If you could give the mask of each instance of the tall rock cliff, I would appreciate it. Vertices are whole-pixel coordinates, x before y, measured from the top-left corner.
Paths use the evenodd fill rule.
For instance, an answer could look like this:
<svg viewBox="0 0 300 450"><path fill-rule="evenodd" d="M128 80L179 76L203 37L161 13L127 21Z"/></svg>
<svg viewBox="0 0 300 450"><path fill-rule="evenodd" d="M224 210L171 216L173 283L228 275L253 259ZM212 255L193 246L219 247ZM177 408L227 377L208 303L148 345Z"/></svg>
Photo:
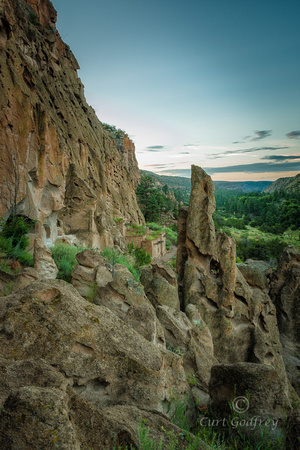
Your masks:
<svg viewBox="0 0 300 450"><path fill-rule="evenodd" d="M245 264L236 264L236 256L235 241L222 232L216 235L212 215L215 209L214 192L214 186L209 176L200 168L192 165L192 194L189 208L181 210L178 222L178 243L177 268L181 290L181 309L185 311L192 305L197 309L201 317L207 325L213 338L214 354L219 361L229 364L240 363L253 363L273 366L280 375L281 379L286 381L286 395L289 387L285 369L275 307L269 295L269 284L266 275L271 268L262 261L255 261L247 260Z"/></svg>
<svg viewBox="0 0 300 450"><path fill-rule="evenodd" d="M104 130L93 109L86 103L83 86L77 74L78 64L70 49L62 40L56 29L56 12L50 0L2 0L0 8L0 187L3 193L11 192L17 176L20 185L17 190L17 209L19 213L37 220L37 231L45 241L54 242L59 237L70 242L79 241L86 246L101 247L122 243L122 238L113 219L119 217L141 225L144 221L136 201L134 187L140 176L135 156L134 145L126 135L123 140L123 145L118 145ZM0 205L0 217L7 212L2 201Z"/></svg>

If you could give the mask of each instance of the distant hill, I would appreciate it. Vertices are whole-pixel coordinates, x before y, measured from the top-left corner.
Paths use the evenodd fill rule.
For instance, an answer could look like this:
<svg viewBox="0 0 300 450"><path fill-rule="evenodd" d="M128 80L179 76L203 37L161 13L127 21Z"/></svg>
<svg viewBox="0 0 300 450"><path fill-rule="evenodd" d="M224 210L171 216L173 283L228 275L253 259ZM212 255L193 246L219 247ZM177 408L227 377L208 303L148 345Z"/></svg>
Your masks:
<svg viewBox="0 0 300 450"><path fill-rule="evenodd" d="M173 189L182 188L186 189L191 190L191 180L190 178L175 176L171 176L159 175L149 171L141 170L141 174L144 175L151 176L158 184L163 185L167 184L169 188Z"/></svg>
<svg viewBox="0 0 300 450"><path fill-rule="evenodd" d="M237 193L242 192L246 193L255 191L260 192L264 190L268 186L273 182L267 181L253 181L237 182L217 181L214 182L216 190L221 190L234 191ZM167 184L169 188L174 189L181 189L188 190L190 193L191 187L191 179L183 177L159 175L148 171L141 170L142 175L146 175L150 176L154 179L157 184L163 185Z"/></svg>
<svg viewBox="0 0 300 450"><path fill-rule="evenodd" d="M266 187L270 185L272 182L268 181L256 181L234 182L220 181L216 181L214 182L216 190L227 190L247 193L250 192L259 192L263 191Z"/></svg>
<svg viewBox="0 0 300 450"><path fill-rule="evenodd" d="M293 177L279 178L270 185L265 188L264 192L268 193L272 193L279 190L283 190L290 193L299 192L300 194L300 173Z"/></svg>

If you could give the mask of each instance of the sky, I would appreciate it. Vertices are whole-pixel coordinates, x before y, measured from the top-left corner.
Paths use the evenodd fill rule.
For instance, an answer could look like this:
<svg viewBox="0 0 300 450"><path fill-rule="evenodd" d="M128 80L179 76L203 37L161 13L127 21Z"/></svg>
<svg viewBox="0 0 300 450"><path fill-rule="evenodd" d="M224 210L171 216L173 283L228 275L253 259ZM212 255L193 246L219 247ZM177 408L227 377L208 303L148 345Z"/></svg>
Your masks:
<svg viewBox="0 0 300 450"><path fill-rule="evenodd" d="M138 0L51 0L58 12L57 28L63 39L71 48L80 65L79 75L85 87L86 100L95 110L100 120L125 130L135 144L139 168L160 174L190 176L190 164L200 165L216 180L238 181L247 180L269 180L296 175L300 169L300 0L153 0L149 3Z"/></svg>

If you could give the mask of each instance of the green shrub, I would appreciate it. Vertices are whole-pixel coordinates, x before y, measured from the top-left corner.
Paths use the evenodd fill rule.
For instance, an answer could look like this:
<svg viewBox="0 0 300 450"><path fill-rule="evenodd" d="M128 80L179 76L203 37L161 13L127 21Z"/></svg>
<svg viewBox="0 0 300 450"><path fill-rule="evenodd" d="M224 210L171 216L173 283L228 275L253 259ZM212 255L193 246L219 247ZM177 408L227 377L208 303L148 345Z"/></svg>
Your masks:
<svg viewBox="0 0 300 450"><path fill-rule="evenodd" d="M0 233L0 251L3 256L8 259L12 259L28 266L33 266L33 257L27 250L29 243L29 239L27 235L29 231L33 226L35 222L25 217L19 216L12 216L7 221L2 224L2 229Z"/></svg>
<svg viewBox="0 0 300 450"><path fill-rule="evenodd" d="M151 262L151 258L150 254L145 251L146 250L137 246L136 246L133 253L135 258L135 265L139 268L142 266L149 264Z"/></svg>
<svg viewBox="0 0 300 450"><path fill-rule="evenodd" d="M177 255L176 255L167 263L171 268L172 270L176 271L176 265Z"/></svg>
<svg viewBox="0 0 300 450"><path fill-rule="evenodd" d="M284 240L278 237L269 239L262 238L258 239L250 238L249 239L247 235L237 240L237 257L243 261L249 258L254 259L268 261L273 261L278 262L279 259L283 251L287 244Z"/></svg>
<svg viewBox="0 0 300 450"><path fill-rule="evenodd" d="M164 233L165 231L166 237L172 244L176 245L177 243L177 232L175 232L169 228L168 229L167 227L163 229Z"/></svg>
<svg viewBox="0 0 300 450"><path fill-rule="evenodd" d="M180 347L174 348L170 343L167 347L167 350L172 352L176 354L181 357L183 357L185 354L181 349Z"/></svg>
<svg viewBox="0 0 300 450"><path fill-rule="evenodd" d="M50 248L51 253L54 260L58 268L58 273L57 278L64 280L71 283L72 276L72 272L75 266L78 264L76 258L77 254L85 249L82 247L73 246L63 243L59 243Z"/></svg>
<svg viewBox="0 0 300 450"><path fill-rule="evenodd" d="M138 449L143 450L161 450L163 449L162 445L163 443L161 440L158 446L157 446L153 440L149 437L149 429L145 424L145 420L141 420L138 430Z"/></svg>
<svg viewBox="0 0 300 450"><path fill-rule="evenodd" d="M102 251L101 250L101 255L107 259L109 263L113 265L117 264L121 264L125 265L132 274L135 280L139 281L141 273L138 269L134 264L131 258L125 254L121 253L120 253L115 249L107 248Z"/></svg>
<svg viewBox="0 0 300 450"><path fill-rule="evenodd" d="M173 245L177 245L177 227L176 230L167 227L163 227L154 222L148 222L147 225L149 229L158 232L147 238L146 239L150 240L155 238L157 237L159 233L165 233L166 239L166 247L169 251L173 243Z"/></svg>
<svg viewBox="0 0 300 450"><path fill-rule="evenodd" d="M14 260L19 261L21 264L32 267L33 265L33 255L29 253L26 249L23 249L18 246L17 246L13 248L9 256L11 258Z"/></svg>
<svg viewBox="0 0 300 450"><path fill-rule="evenodd" d="M3 224L1 234L3 238L11 240L12 248L17 246L21 249L26 249L29 244L29 239L26 235L36 222L21 216L15 216L11 217Z"/></svg>
<svg viewBox="0 0 300 450"><path fill-rule="evenodd" d="M154 222L150 222L148 223L147 224L148 228L151 230L158 231L162 231L163 229L163 227Z"/></svg>

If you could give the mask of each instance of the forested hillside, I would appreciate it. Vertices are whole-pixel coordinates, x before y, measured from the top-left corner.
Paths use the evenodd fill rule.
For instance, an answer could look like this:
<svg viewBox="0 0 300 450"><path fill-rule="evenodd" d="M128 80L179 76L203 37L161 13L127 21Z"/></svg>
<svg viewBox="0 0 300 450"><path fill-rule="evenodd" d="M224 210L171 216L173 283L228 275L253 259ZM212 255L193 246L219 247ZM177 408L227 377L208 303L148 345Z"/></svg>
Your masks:
<svg viewBox="0 0 300 450"><path fill-rule="evenodd" d="M237 245L237 260L241 262L249 258L265 260L276 266L282 252L287 245L293 245L299 248L300 210L300 190L276 190L272 193L261 192L265 183L255 182L235 183L218 182L215 185L216 212L214 214L214 221L217 230L222 230L235 238ZM170 177L157 175L150 172L143 172L142 180L136 191L139 204L147 222L155 222L163 225L167 225L175 229L175 220L181 206L189 205L190 189L190 179L181 177ZM244 191L253 188L249 193ZM291 184L295 187L295 181Z"/></svg>

